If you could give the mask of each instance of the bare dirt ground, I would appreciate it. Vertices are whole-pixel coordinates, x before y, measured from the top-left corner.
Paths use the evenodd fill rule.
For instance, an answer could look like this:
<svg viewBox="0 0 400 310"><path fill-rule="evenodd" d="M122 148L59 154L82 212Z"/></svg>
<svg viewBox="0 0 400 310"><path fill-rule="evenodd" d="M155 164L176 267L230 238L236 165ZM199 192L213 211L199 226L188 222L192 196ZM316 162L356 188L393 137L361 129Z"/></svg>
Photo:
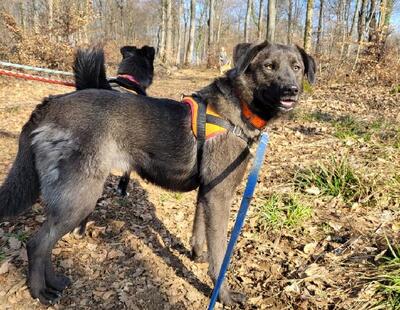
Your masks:
<svg viewBox="0 0 400 310"><path fill-rule="evenodd" d="M306 95L295 113L268 126L271 139L264 167L244 230L236 248L228 275L228 281L235 289L246 293L249 299L245 309L373 309L390 309L390 294L384 292L378 281L384 257L393 255L389 245L395 250L400 244L400 135L399 94L390 94L390 88L366 83L344 82L317 85ZM208 303L211 287L206 264L195 264L189 259L191 227L194 214L195 193L169 193L136 178L129 188L130 197L120 198L113 192L118 178L110 177L95 212L91 216L86 235L81 240L67 234L52 251L58 271L69 274L74 284L66 290L59 304L48 309L205 309ZM30 212L9 222L0 223L0 309L47 309L30 297L26 284L27 260L25 246L27 240L45 219L40 205L36 204ZM0 78L0 181L4 179L17 151L17 139L21 128L35 106L44 96L71 91L67 88L11 79ZM156 79L148 94L178 99L182 93L188 94L206 84L217 74L213 71L184 70L173 72L171 76ZM231 219L233 224L245 182L236 194ZM319 163L324 167L325 174L316 168ZM332 181L329 186L324 183L324 178Z"/></svg>

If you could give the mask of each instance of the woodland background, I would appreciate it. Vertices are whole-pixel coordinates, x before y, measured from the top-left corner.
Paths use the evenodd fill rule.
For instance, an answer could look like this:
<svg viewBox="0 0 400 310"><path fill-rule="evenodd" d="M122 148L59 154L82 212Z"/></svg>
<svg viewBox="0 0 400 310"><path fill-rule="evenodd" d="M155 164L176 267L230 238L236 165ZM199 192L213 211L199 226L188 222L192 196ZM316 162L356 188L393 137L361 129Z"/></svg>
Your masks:
<svg viewBox="0 0 400 310"><path fill-rule="evenodd" d="M37 0L26 1L20 0L0 2L0 33L2 40L0 48L0 59L22 63L46 66L53 68L70 68L72 55L75 47L96 44L104 45L109 55L108 60L119 63L119 47L126 44L139 45L147 44L157 47L158 62L168 66L201 65L216 66L219 48L223 45L229 53L237 43L268 39L273 42L298 44L317 57L322 71L326 71L329 78L340 69L347 75L356 71L371 74L377 78L386 75L393 84L397 83L399 72L383 72L377 77L375 71L388 62L398 65L400 42L400 35L396 30L400 28L399 0L393 0L269 0L138 0L87 0L83 1Z"/></svg>

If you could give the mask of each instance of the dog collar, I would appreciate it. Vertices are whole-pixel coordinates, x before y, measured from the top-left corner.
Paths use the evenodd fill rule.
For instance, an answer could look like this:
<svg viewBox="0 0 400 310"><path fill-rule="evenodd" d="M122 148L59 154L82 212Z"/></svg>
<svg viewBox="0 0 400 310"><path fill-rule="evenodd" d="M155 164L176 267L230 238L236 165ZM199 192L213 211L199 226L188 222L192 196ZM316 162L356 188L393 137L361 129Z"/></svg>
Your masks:
<svg viewBox="0 0 400 310"><path fill-rule="evenodd" d="M117 75L117 78L123 78L128 80L132 82L132 83L139 84L137 85L141 86L139 82L131 75L125 74L121 74L123 75Z"/></svg>
<svg viewBox="0 0 400 310"><path fill-rule="evenodd" d="M133 92L139 95L147 96L145 89L132 75L123 74L121 75L117 75L117 77L110 80L108 81L111 83L115 83L119 85L121 87L125 89L129 92Z"/></svg>
<svg viewBox="0 0 400 310"><path fill-rule="evenodd" d="M254 127L259 130L261 130L265 128L267 124L267 121L266 121L257 115L252 112L248 104L242 100L241 101L241 108L242 114L245 120L249 123Z"/></svg>

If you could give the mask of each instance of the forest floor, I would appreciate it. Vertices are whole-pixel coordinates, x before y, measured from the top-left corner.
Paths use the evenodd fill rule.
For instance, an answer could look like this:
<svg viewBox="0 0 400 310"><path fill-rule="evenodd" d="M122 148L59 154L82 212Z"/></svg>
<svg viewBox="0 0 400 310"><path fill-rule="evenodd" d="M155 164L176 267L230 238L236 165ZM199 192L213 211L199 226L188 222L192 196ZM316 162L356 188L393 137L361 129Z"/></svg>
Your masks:
<svg viewBox="0 0 400 310"><path fill-rule="evenodd" d="M393 309L400 306L400 123L399 94L391 94L389 87L343 80L338 83L319 83L303 97L301 104L291 115L267 126L271 139L263 169L242 235L237 245L228 274L228 281L235 289L247 293L248 299L245 309ZM130 197L120 198L114 192L118 177L111 175L105 186L104 194L90 220L86 235L80 240L69 233L53 249L53 258L57 270L70 276L74 283L65 292L59 304L48 309L206 309L212 285L207 275L207 264L196 264L189 259L191 230L196 193L173 193L158 188L135 177L129 188ZM37 203L30 212L9 222L0 223L0 309L47 309L29 296L26 284L27 261L26 242L45 219L41 206ZM19 132L34 108L45 96L71 91L67 88L0 77L0 181L4 180L16 153ZM150 95L179 99L182 93L189 94L210 82L218 74L212 70L175 70L171 75L157 78L149 91ZM244 185L244 180L235 197L231 215L231 225L235 218Z"/></svg>

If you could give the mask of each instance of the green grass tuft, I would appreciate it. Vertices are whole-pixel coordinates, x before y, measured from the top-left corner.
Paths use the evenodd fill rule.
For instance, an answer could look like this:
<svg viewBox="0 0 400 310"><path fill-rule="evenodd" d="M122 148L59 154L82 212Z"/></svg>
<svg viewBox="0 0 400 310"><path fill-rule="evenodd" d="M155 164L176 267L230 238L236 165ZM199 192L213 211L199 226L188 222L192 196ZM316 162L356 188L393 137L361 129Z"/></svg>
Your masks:
<svg viewBox="0 0 400 310"><path fill-rule="evenodd" d="M23 231L19 231L15 233L7 233L6 236L9 237L13 237L20 241L21 242L25 243L29 238L29 234L27 232Z"/></svg>
<svg viewBox="0 0 400 310"><path fill-rule="evenodd" d="M390 94L396 94L400 93L400 83L399 85L395 86L390 90Z"/></svg>
<svg viewBox="0 0 400 310"><path fill-rule="evenodd" d="M371 133L366 129L367 125L357 120L350 116L340 117L334 124L335 130L335 136L340 139L357 138L363 138L368 141L371 137Z"/></svg>
<svg viewBox="0 0 400 310"><path fill-rule="evenodd" d="M311 84L306 80L304 80L303 87L303 92L307 94L311 94L313 92L313 88Z"/></svg>
<svg viewBox="0 0 400 310"><path fill-rule="evenodd" d="M336 197L340 196L347 202L353 202L358 201L366 196L370 191L370 186L364 183L349 163L346 157L340 158L339 159L332 157L328 163L322 165L321 163L314 167L298 171L295 176L294 182L296 189L303 190L313 187L317 187L323 195L327 195Z"/></svg>
<svg viewBox="0 0 400 310"><path fill-rule="evenodd" d="M400 248L394 249L388 241L389 252L389 256L384 258L385 261L380 267L379 275L377 277L377 281L379 285L377 290L384 294L386 298L384 305L387 309L400 309Z"/></svg>
<svg viewBox="0 0 400 310"><path fill-rule="evenodd" d="M300 227L304 221L311 217L312 213L312 208L304 204L294 195L286 196L274 194L267 199L257 208L258 212L259 223L264 230L268 228L279 228L286 227L292 229Z"/></svg>

